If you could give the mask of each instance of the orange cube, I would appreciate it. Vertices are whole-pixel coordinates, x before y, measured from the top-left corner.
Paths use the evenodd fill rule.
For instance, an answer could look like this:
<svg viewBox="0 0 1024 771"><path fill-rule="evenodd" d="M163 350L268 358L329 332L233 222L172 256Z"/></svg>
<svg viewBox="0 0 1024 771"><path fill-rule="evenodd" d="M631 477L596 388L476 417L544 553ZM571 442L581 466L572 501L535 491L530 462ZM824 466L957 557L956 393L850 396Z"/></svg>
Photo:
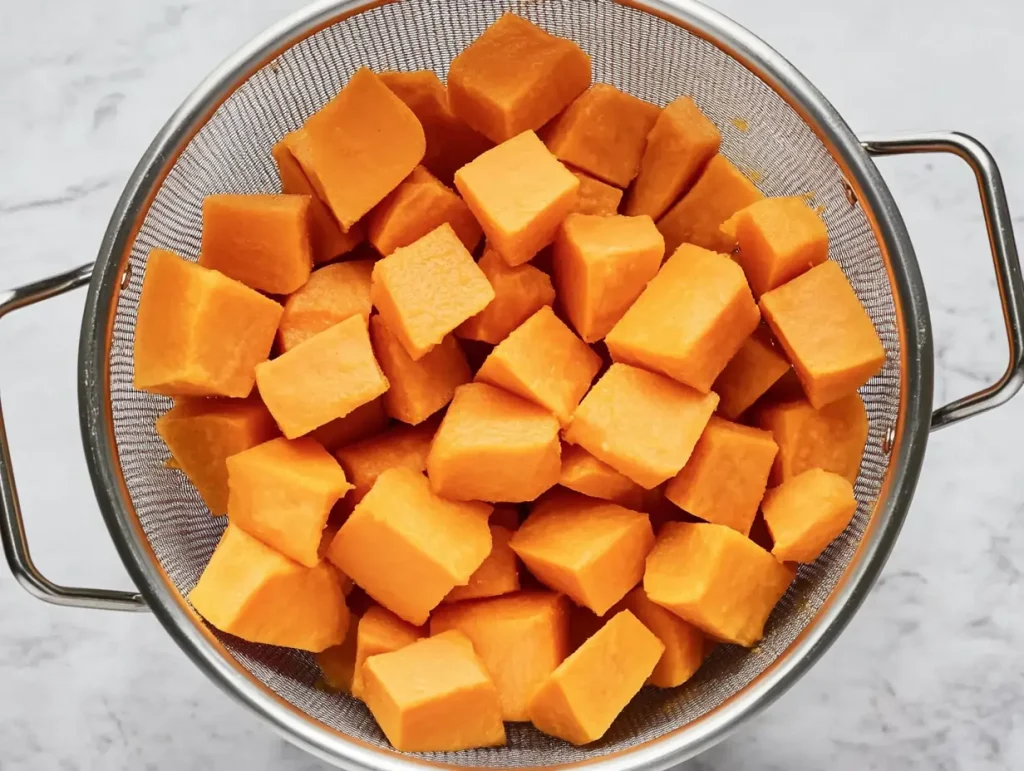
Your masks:
<svg viewBox="0 0 1024 771"><path fill-rule="evenodd" d="M168 251L152 249L148 259L135 328L134 345L134 387L139 390L170 396L223 396L243 398L251 394L256 377L256 366L268 358L283 309L280 305L239 282L185 260Z"/></svg>
<svg viewBox="0 0 1024 771"><path fill-rule="evenodd" d="M532 131L526 131L485 152L455 173L455 184L485 233L491 247L500 253L509 265L514 266L528 262L544 247L552 242L560 224L576 205L579 180L559 162Z"/></svg>
<svg viewBox="0 0 1024 771"><path fill-rule="evenodd" d="M310 117L299 131L293 133L288 146L320 198L328 205L342 229L347 232L365 215L402 182L423 159L426 148L424 131L415 114L373 73L364 67L356 71L338 94L319 111Z"/></svg>
<svg viewBox="0 0 1024 771"><path fill-rule="evenodd" d="M722 224L721 230L740 247L734 258L743 269L755 297L778 287L828 259L828 235L826 226L819 215L800 197L766 198L740 210Z"/></svg>
<svg viewBox="0 0 1024 771"><path fill-rule="evenodd" d="M496 143L503 142L527 130L537 130L558 114L591 84L591 60L576 43L550 34L520 17L507 12L452 60L448 74L448 98L453 112L473 128Z"/></svg>
<svg viewBox="0 0 1024 771"><path fill-rule="evenodd" d="M435 636L454 629L466 635L495 683L501 700L503 720L514 722L529 720L528 707L533 692L562 662L569 653L569 604L563 596L546 592L524 592L511 595L441 607L431 616L430 635Z"/></svg>
<svg viewBox="0 0 1024 771"><path fill-rule="evenodd" d="M398 338L392 334L380 316L376 314L370 321L370 333L376 357L391 386L383 397L388 415L408 424L418 425L450 402L457 387L470 381L472 377L466 358L454 337L448 334L439 344L417 361L410 358Z"/></svg>
<svg viewBox="0 0 1024 771"><path fill-rule="evenodd" d="M380 80L400 98L413 112L422 124L426 140L426 150L422 165L447 185L451 184L456 170L486 150L492 148L494 143L472 129L452 112L449 103L447 90L432 70L419 70L410 72L383 72L379 74Z"/></svg>
<svg viewBox="0 0 1024 771"><path fill-rule="evenodd" d="M371 212L367 219L367 230L370 243L385 257L398 248L408 246L445 223L449 224L467 249L473 252L482 237L482 230L466 204L456 193L441 182L422 166L417 166L410 175Z"/></svg>
<svg viewBox="0 0 1024 771"><path fill-rule="evenodd" d="M762 200L764 196L746 176L721 154L713 156L692 188L656 222L665 239L667 252L671 253L684 243L696 245L718 252L729 253L735 242L720 230L720 226L737 211L757 201Z"/></svg>
<svg viewBox="0 0 1024 771"><path fill-rule="evenodd" d="M715 380L759 324L760 316L740 267L727 257L692 245L683 245L673 254L635 302L606 336L606 344L614 360L657 371L704 393L709 392Z"/></svg>
<svg viewBox="0 0 1024 771"><path fill-rule="evenodd" d="M761 639L767 618L794 578L795 573L745 536L726 526L716 524L671 522L664 525L647 560L643 588L648 598L720 640L750 647Z"/></svg>
<svg viewBox="0 0 1024 771"><path fill-rule="evenodd" d="M587 215L609 216L616 215L623 196L622 190L599 180L585 173L571 169L572 173L576 176L580 183L576 205L572 212Z"/></svg>
<svg viewBox="0 0 1024 771"><path fill-rule="evenodd" d="M576 745L583 745L601 739L618 715L641 689L656 667L666 648L656 635L626 609L617 614L564 661L535 692L529 707L529 718L538 729Z"/></svg>
<svg viewBox="0 0 1024 771"><path fill-rule="evenodd" d="M445 223L405 248L399 248L376 264L372 273L371 299L389 329L400 341L413 361L422 358L460 324L481 311L494 299L494 290L450 225Z"/></svg>
<svg viewBox="0 0 1024 771"><path fill-rule="evenodd" d="M772 552L779 560L797 562L813 562L849 525L857 509L857 503L851 483L840 475L820 469L810 469L786 481L766 494L762 506L764 517L774 543Z"/></svg>
<svg viewBox="0 0 1024 771"><path fill-rule="evenodd" d="M467 585L454 587L444 599L443 603L452 603L466 600L493 597L518 591L520 587L517 559L509 544L513 531L504 527L490 524L492 547L489 555L471 577Z"/></svg>
<svg viewBox="0 0 1024 771"><path fill-rule="evenodd" d="M606 501L590 498L566 491L559 491L536 505L512 539L511 546L533 575L549 587L566 594L578 604L588 608L598 615L603 615L642 579L644 568L644 561L654 542L654 536L647 516Z"/></svg>
<svg viewBox="0 0 1024 771"><path fill-rule="evenodd" d="M399 426L364 440L338 449L335 454L353 487L346 500L353 505L360 502L383 472L391 468L400 467L419 472L425 471L427 455L437 426L432 422L413 427Z"/></svg>
<svg viewBox="0 0 1024 771"><path fill-rule="evenodd" d="M683 96L668 104L661 112L647 137L639 172L626 203L625 212L630 215L647 215L657 220L689 189L706 165L718 152L721 140L720 132L689 97Z"/></svg>
<svg viewBox="0 0 1024 771"><path fill-rule="evenodd" d="M495 344L500 342L542 307L552 305L555 299L555 291L549 276L532 265L509 266L497 252L488 248L478 263L495 292L495 298L485 309L460 325L454 332L458 337Z"/></svg>
<svg viewBox="0 0 1024 771"><path fill-rule="evenodd" d="M665 487L665 496L680 508L705 521L729 526L744 535L748 534L767 486L768 479L778 448L770 432L734 423L712 416L686 465Z"/></svg>
<svg viewBox="0 0 1024 771"><path fill-rule="evenodd" d="M641 510L644 489L610 466L599 460L581 447L574 445L565 445L562 450L562 462L559 484L563 487L594 498L612 501L626 508Z"/></svg>
<svg viewBox="0 0 1024 771"><path fill-rule="evenodd" d="M556 239L553 260L555 286L566 315L582 338L589 343L603 339L657 274L664 256L664 240L649 217L601 216L571 214L566 219Z"/></svg>
<svg viewBox="0 0 1024 771"><path fill-rule="evenodd" d="M336 460L313 439L305 437L294 440L278 438L244 451L227 459L229 492L228 517L231 522L284 555L308 567L315 567L320 560L319 551L321 536L332 508L351 487Z"/></svg>
<svg viewBox="0 0 1024 771"><path fill-rule="evenodd" d="M492 502L522 502L532 500L557 483L560 467L559 423L548 411L518 397L482 383L472 383L459 387L435 437L427 459L427 471L433 490L439 495L454 500L480 500Z"/></svg>
<svg viewBox="0 0 1024 771"><path fill-rule="evenodd" d="M371 657L364 666L365 687L364 698L373 716L393 747L401 752L442 752L504 745L506 740L497 689L469 641L462 633L453 630L434 637L421 640L400 650Z"/></svg>
<svg viewBox="0 0 1024 771"><path fill-rule="evenodd" d="M388 417L384 408L383 397L379 397L357 408L343 418L336 419L313 431L310 436L331 453L350 444L362 441L383 431L388 426Z"/></svg>
<svg viewBox="0 0 1024 771"><path fill-rule="evenodd" d="M282 555L230 522L188 599L194 610L215 628L250 642L281 646L314 652L319 652L341 643L346 635L350 621L339 572L325 561L313 567L303 566Z"/></svg>
<svg viewBox="0 0 1024 771"><path fill-rule="evenodd" d="M351 618L346 636L341 644L330 647L314 655L314 660L321 671L323 685L332 690L351 694L355 668L355 662L357 627L358 618Z"/></svg>
<svg viewBox="0 0 1024 771"><path fill-rule="evenodd" d="M761 326L743 342L739 349L714 382L712 390L720 396L718 411L723 418L735 421L791 369L789 362L766 330Z"/></svg>
<svg viewBox="0 0 1024 771"><path fill-rule="evenodd" d="M363 698L364 690L364 664L369 657L400 650L426 637L426 629L407 623L387 609L373 604L361 617L356 628L356 639L353 664L354 672L351 684L351 694L357 698Z"/></svg>
<svg viewBox="0 0 1024 771"><path fill-rule="evenodd" d="M624 608L630 611L649 630L656 635L665 647L664 652L647 681L651 685L664 688L677 687L691 678L700 667L711 648L709 642L700 629L684 621L668 610L650 600L641 587L637 587L627 595L623 602Z"/></svg>
<svg viewBox="0 0 1024 771"><path fill-rule="evenodd" d="M584 343L557 317L549 306L544 306L494 348L477 373L475 379L479 382L488 383L520 396L551 411L563 426L568 424L581 399L588 390L601 365L600 357Z"/></svg>
<svg viewBox="0 0 1024 771"><path fill-rule="evenodd" d="M185 398L176 402L172 409L156 420L156 431L168 447L175 464L193 484L212 514L222 515L227 513L228 497L228 477L226 458L274 438L278 433L276 424L262 403L257 399L238 400Z"/></svg>
<svg viewBox="0 0 1024 771"><path fill-rule="evenodd" d="M762 313L791 361L811 405L820 408L854 392L883 369L886 353L872 322L838 263L825 262L784 285L763 295L760 302Z"/></svg>
<svg viewBox="0 0 1024 771"><path fill-rule="evenodd" d="M655 124L661 111L659 107L622 92L608 84L596 83L576 100L543 130L547 146L558 158L610 184L624 189L637 176L649 132Z"/></svg>
<svg viewBox="0 0 1024 771"><path fill-rule="evenodd" d="M718 398L714 393L704 394L655 373L616 363L601 377L581 403L564 435L565 441L578 445L646 489L651 489L676 475L687 461L717 404Z"/></svg>
<svg viewBox="0 0 1024 771"><path fill-rule="evenodd" d="M325 266L313 272L307 283L286 300L277 336L278 344L282 353L289 351L301 343L354 315L358 315L368 322L372 307L370 296L371 275L374 263L370 260L352 260Z"/></svg>

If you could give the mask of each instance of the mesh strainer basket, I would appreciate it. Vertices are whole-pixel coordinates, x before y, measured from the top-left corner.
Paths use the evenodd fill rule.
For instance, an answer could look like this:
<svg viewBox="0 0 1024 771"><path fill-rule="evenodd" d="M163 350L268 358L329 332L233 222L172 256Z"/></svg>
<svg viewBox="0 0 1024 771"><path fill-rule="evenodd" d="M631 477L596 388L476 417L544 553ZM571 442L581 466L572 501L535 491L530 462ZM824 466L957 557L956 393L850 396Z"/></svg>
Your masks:
<svg viewBox="0 0 1024 771"><path fill-rule="evenodd" d="M17 578L36 596L53 603L119 610L151 609L187 654L210 678L294 742L329 762L358 769L406 769L427 765L482 767L579 766L614 769L664 769L705 749L792 684L831 643L864 598L891 548L914 491L929 429L951 423L1007 401L1021 387L1024 292L1001 180L990 154L973 139L954 133L859 141L815 88L768 46L717 13L688 0L617 3L610 0L531 0L527 1L415 0L387 3L334 0L315 4L270 30L214 72L169 121L144 156L123 193L94 264L0 296L0 315L89 283L89 294L81 336L79 394L83 437L95 490L109 530L140 593L62 587L38 572L29 554L0 415L0 497L5 553ZM427 756L394 753L361 703L317 688L317 670L308 654L240 642L206 627L185 601L224 528L180 474L165 467L167 453L153 426L170 402L132 389L134 323L148 251L159 246L197 257L203 196L215 193L277 192L279 184L269 148L334 96L355 69L432 69L444 78L449 61L505 10L514 10L555 34L576 40L592 57L595 78L661 106L681 94L691 96L722 131L722 151L769 195L810 195L820 207L831 238L831 258L842 266L877 327L888 354L883 371L861 390L871 420L869 438L856 487L859 509L851 527L813 564L806 565L770 620L764 641L753 651L722 647L691 682L679 689L642 691L599 743L575 748L520 724L510 727L507 747ZM869 154L949 151L969 162L978 180L1007 327L1010 363L998 383L932 413L932 339L926 301L914 253L895 205Z"/></svg>

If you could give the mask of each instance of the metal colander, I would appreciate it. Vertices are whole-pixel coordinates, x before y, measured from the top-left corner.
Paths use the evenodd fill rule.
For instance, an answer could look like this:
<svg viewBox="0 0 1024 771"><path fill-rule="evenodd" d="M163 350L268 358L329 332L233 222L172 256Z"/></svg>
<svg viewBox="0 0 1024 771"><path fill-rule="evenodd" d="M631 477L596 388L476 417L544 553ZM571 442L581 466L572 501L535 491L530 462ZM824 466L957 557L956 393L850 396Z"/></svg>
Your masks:
<svg viewBox="0 0 1024 771"><path fill-rule="evenodd" d="M695 2L530 1L412 0L382 4L336 1L317 4L271 30L214 73L173 117L138 166L116 210L96 264L0 296L0 315L91 281L82 335L80 394L83 434L98 499L120 552L141 594L58 587L39 574L29 555L0 418L0 468L5 550L17 577L34 593L50 602L116 609L152 609L191 658L215 681L298 744L331 762L366 769L399 769L427 762L484 768L606 763L611 768L663 768L701 751L792 683L831 642L859 604L892 546L916 482L929 427L932 382L931 331L915 257L893 202L867 153L949 151L970 162L978 175L1010 335L1011 365L998 384L936 412L933 424L947 424L1007 400L1020 386L1021 318L1024 295L998 171L985 149L964 135L946 134L860 143L818 93L775 52L737 26ZM196 259L200 244L202 199L213 193L268 193L280 190L270 147L332 98L356 69L431 69L444 79L450 60L503 12L511 9L557 35L573 39L593 58L594 78L661 106L680 95L690 95L723 133L722 151L768 195L804 195L821 213L829 229L831 258L841 264L876 326L888 354L883 370L862 391L871 424L857 487L858 511L851 526L814 564L806 565L770 619L764 641L752 652L722 645L690 683L674 690L644 689L599 742L573 748L523 724L510 726L507 748L415 756L395 754L361 702L318 688L318 669L306 653L239 642L207 628L185 602L220 537L225 519L212 517L183 475L166 467L167 451L153 427L170 400L133 390L133 336L147 253L160 246Z"/></svg>

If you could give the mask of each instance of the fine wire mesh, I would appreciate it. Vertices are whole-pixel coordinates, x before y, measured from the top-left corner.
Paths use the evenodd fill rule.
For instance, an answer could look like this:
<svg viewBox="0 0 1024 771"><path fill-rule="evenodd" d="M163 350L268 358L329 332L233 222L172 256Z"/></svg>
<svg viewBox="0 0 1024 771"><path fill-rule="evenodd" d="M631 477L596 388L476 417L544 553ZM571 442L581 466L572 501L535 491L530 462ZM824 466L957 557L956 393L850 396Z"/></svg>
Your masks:
<svg viewBox="0 0 1024 771"><path fill-rule="evenodd" d="M579 749L541 734L524 724L510 725L507 748L426 755L450 764L499 767L559 765L624 750L678 728L710 711L748 684L787 648L821 606L849 563L877 500L890 461L882 441L898 415L900 392L898 321L882 253L863 210L847 198L841 171L815 133L783 99L727 53L667 20L605 0L530 0L526 2L479 2L475 0L407 0L371 9L340 21L297 44L248 78L200 129L170 171L140 227L130 257L130 274L117 300L110 361L110 386L116 447L131 502L161 567L183 595L194 586L222 532L225 519L211 517L196 492L180 473L166 467L167 451L154 429L154 421L170 405L168 400L132 388L134 323L149 249L168 248L195 260L200 246L201 202L207 194L276 192L280 189L270 146L333 97L356 69L431 69L444 79L449 61L505 10L516 11L555 34L576 40L593 59L594 78L662 106L679 95L690 95L722 131L722 151L768 195L804 195L820 210L830 232L830 257L840 263L871 316L888 354L883 371L861 390L870 420L869 438L856 490L859 508L851 527L813 564L802 566L793 587L772 615L764 640L752 652L722 645L689 684L674 690L644 689L599 742ZM318 671L308 654L242 642L222 635L226 648L260 681L315 720L384 749L389 746L362 703L318 688Z"/></svg>

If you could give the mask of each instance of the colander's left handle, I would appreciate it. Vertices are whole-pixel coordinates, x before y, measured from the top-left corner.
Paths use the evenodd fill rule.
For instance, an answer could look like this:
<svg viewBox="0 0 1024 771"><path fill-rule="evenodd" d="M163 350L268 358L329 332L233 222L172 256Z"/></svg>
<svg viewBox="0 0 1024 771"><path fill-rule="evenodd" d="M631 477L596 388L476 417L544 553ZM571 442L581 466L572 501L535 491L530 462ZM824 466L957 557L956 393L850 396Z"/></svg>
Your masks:
<svg viewBox="0 0 1024 771"><path fill-rule="evenodd" d="M47 579L35 565L30 552L18 497L2 410L0 406L0 532L7 561L14 576L27 591L39 599L57 605L121 611L142 611L148 609L143 597L136 592L62 586ZM90 264L11 291L0 291L0 319L14 311L60 295L89 284L94 266Z"/></svg>

